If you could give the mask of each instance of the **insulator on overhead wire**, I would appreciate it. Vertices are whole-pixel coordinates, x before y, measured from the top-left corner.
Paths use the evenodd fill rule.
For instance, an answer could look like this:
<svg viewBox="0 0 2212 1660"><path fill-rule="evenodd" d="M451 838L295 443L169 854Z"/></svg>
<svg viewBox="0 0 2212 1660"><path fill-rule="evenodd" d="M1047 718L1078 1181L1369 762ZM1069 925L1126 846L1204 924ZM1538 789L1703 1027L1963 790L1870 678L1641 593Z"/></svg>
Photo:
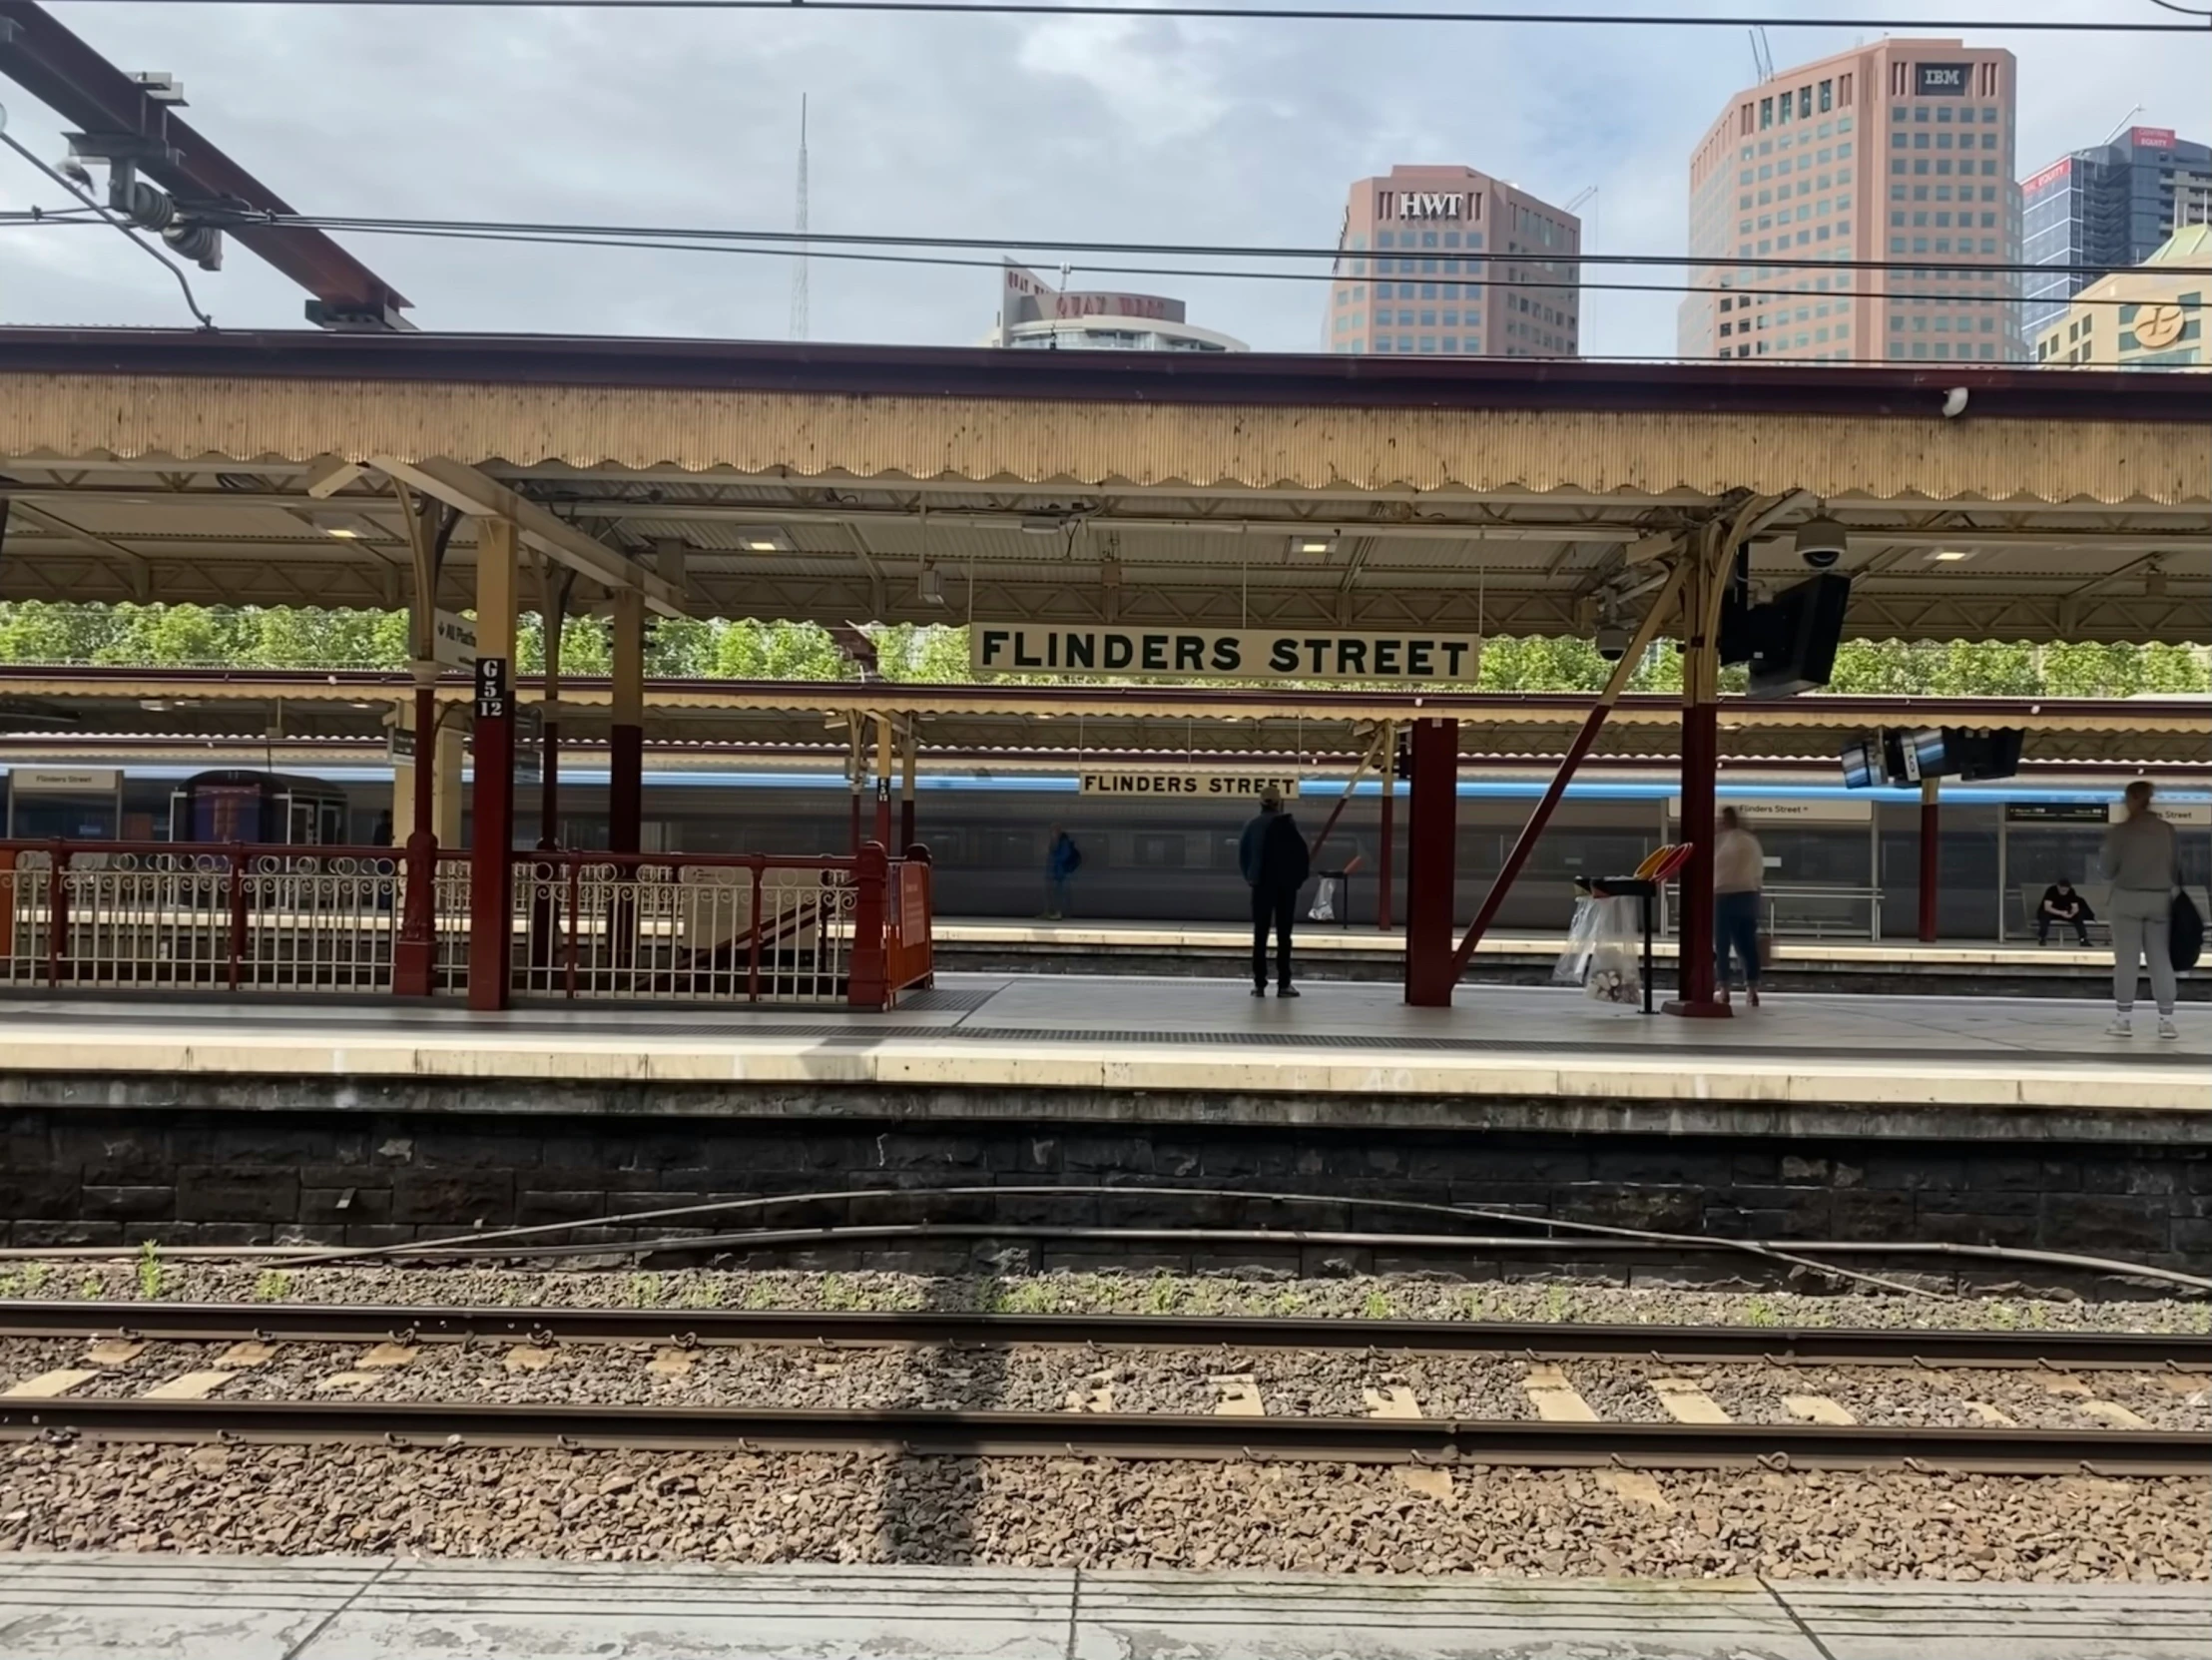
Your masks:
<svg viewBox="0 0 2212 1660"><path fill-rule="evenodd" d="M160 232L165 243L181 256L194 262L203 269L212 272L219 271L222 265L223 233L215 227L191 223L171 223Z"/></svg>

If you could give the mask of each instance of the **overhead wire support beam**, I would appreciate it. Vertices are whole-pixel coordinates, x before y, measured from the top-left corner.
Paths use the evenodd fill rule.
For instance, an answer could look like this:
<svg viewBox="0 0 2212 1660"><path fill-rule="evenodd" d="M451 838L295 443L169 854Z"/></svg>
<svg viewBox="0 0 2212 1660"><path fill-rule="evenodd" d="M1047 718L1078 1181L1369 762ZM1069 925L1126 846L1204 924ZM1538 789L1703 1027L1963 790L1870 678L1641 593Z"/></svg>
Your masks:
<svg viewBox="0 0 2212 1660"><path fill-rule="evenodd" d="M216 205L250 214L294 216L297 210L185 122L171 105L106 59L31 0L0 0L0 73L87 134L145 139L134 160L138 172L167 190L185 208ZM225 225L226 234L310 293L305 315L324 328L372 331L410 330L402 314L411 302L322 231L247 222Z"/></svg>

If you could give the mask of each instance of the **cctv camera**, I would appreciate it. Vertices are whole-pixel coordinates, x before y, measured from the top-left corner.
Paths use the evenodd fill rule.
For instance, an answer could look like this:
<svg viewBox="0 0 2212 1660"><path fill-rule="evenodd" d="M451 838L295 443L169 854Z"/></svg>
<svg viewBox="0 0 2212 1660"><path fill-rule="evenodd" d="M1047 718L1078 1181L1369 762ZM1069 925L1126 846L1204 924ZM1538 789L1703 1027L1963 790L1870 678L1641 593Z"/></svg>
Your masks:
<svg viewBox="0 0 2212 1660"><path fill-rule="evenodd" d="M1606 625L1598 628L1595 635L1596 648L1601 657L1608 662L1617 661L1624 655L1630 642L1630 634L1627 628L1619 625Z"/></svg>
<svg viewBox="0 0 2212 1660"><path fill-rule="evenodd" d="M1811 569L1824 570L1834 567L1848 547L1848 533L1845 527L1832 519L1816 518L1798 527L1795 536L1796 549L1802 561Z"/></svg>

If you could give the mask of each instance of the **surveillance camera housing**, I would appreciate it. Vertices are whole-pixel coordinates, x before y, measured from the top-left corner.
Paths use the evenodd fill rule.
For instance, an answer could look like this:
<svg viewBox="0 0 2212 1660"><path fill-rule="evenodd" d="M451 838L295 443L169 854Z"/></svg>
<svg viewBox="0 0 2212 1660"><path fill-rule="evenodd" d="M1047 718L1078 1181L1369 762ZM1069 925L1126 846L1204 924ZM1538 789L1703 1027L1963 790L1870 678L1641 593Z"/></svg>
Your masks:
<svg viewBox="0 0 2212 1660"><path fill-rule="evenodd" d="M1626 653L1630 640L1630 634L1627 628L1617 625L1607 625L1599 627L1595 635L1596 648L1601 657L1608 662L1617 661Z"/></svg>
<svg viewBox="0 0 2212 1660"><path fill-rule="evenodd" d="M1842 524L1828 518L1815 518L1799 526L1795 534L1796 549L1804 564L1815 570L1825 570L1835 567L1848 547L1848 532Z"/></svg>

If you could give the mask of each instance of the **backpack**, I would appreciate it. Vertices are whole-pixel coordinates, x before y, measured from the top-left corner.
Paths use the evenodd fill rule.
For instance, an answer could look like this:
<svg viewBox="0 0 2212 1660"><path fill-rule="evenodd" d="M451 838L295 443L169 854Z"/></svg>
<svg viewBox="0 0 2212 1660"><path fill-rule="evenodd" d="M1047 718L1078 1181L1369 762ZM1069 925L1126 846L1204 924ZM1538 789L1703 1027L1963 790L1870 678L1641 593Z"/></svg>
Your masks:
<svg viewBox="0 0 2212 1660"><path fill-rule="evenodd" d="M2204 921L2191 896L2184 890L2175 894L2171 902L2169 929L2169 955L2172 965L2177 972L2185 972L2196 965L2202 950Z"/></svg>
<svg viewBox="0 0 2212 1660"><path fill-rule="evenodd" d="M1263 848L1263 869L1287 886L1300 886L1307 880L1311 869L1310 854L1305 839L1288 813L1279 816L1270 827L1269 834L1274 846Z"/></svg>
<svg viewBox="0 0 2212 1660"><path fill-rule="evenodd" d="M1062 842L1064 846L1063 867L1066 872L1071 874L1082 866L1083 855L1079 846L1071 836L1063 835Z"/></svg>

